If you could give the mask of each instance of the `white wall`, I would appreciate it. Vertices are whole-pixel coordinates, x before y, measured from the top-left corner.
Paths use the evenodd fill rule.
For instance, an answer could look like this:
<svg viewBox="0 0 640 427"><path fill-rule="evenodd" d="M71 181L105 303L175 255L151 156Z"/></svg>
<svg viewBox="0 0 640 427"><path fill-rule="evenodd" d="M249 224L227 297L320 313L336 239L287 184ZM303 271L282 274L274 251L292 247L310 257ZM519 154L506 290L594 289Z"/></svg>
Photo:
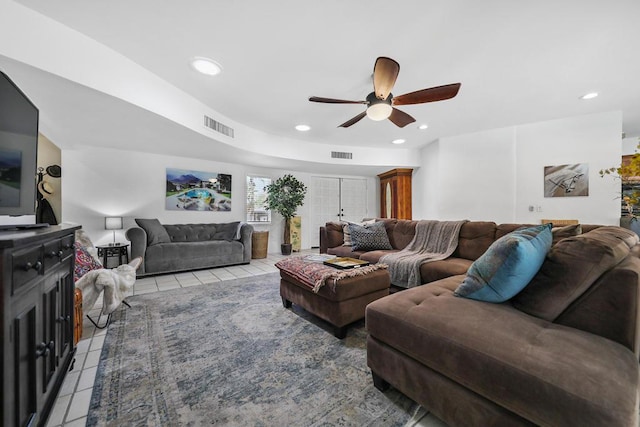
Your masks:
<svg viewBox="0 0 640 427"><path fill-rule="evenodd" d="M0 40L11 40L11 43L0 43L0 55L66 79L137 106L211 139L211 145L218 147L217 152L231 161L244 162L243 156L260 154L265 161L278 165L289 160L296 161L321 162L334 165L388 165L390 169L397 167L416 167L417 150L397 147L392 150L359 146L331 145L267 134L240 123L214 110L118 52L79 32L13 1L0 0ZM235 129L233 138L210 130L202 125L203 115L207 115ZM85 137L85 142L81 141L82 133L76 129L63 140L56 140L56 135L47 134L53 141L64 150L72 144L87 144L87 140L97 140ZM65 132L56 126L46 129L47 110L41 107L40 116L42 131ZM348 151L353 153L353 159L333 159L330 151ZM210 151L201 155L212 159ZM158 148L162 145L159 140L154 147ZM37 96L38 90L33 87L32 91ZM33 102L41 106L36 97ZM304 143L304 151L298 148Z"/></svg>
<svg viewBox="0 0 640 427"><path fill-rule="evenodd" d="M37 160L38 166L46 170L47 167L53 165L60 165L61 161L61 150L43 135L39 133L38 140L38 156ZM62 202L61 189L61 179L48 176L44 176L44 181L48 183L52 189L52 195L44 195L51 206L58 222L61 222L61 206ZM64 175L64 170L62 172Z"/></svg>
<svg viewBox="0 0 640 427"><path fill-rule="evenodd" d="M489 220L499 223L539 223L542 218L577 218L583 223L618 224L620 214L619 194L619 184L612 179L599 177L598 170L620 164L622 116L620 112L609 112L530 124L440 139L422 148L422 167L414 173L413 197L414 201L414 218ZM589 197L543 198L543 167L573 163L589 163ZM528 206L535 206L537 211L529 212Z"/></svg>
<svg viewBox="0 0 640 427"><path fill-rule="evenodd" d="M640 143L640 137L627 137L623 139L622 144L622 155L625 155L634 154L637 152L637 148Z"/></svg>
<svg viewBox="0 0 640 427"><path fill-rule="evenodd" d="M63 221L81 224L96 245L111 242L114 234L104 229L104 216L124 216L124 230L116 231L116 241L126 242L124 235L126 229L135 226L134 218L157 218L164 224L191 223L208 223L245 221L245 206L246 174L269 176L275 179L289 172L309 186L312 174L196 159L197 153L193 153L193 157L176 157L98 148L82 148L78 149L63 149L62 157L63 178L62 182L63 206ZM167 167L174 168L232 174L232 210L228 212L165 211L165 180ZM274 214L271 225L255 224L255 230L269 230L269 252L278 253L282 242L283 222L279 215ZM297 213L302 216L302 248L308 248L311 234L319 232L310 228L310 221L305 221L309 216L309 204L306 200ZM366 177L371 208L375 207L377 186L374 177Z"/></svg>
<svg viewBox="0 0 640 427"><path fill-rule="evenodd" d="M412 186L415 210L413 215L414 219L431 219L454 220L460 219L479 220L492 220L500 223L510 221L513 214L515 166L513 156L513 131L509 129L499 129L443 139L427 146L423 151L424 166L415 174ZM421 193L423 187L427 189L426 193Z"/></svg>
<svg viewBox="0 0 640 427"><path fill-rule="evenodd" d="M620 212L618 183L612 179L598 177L598 169L619 165L621 153L621 113L612 112L524 125L441 139L424 147L421 152L421 166L413 172L413 218L488 220L498 222L537 223L543 218L576 218L585 223L617 224ZM190 157L175 157L97 148L78 148L62 150L62 203L63 221L81 224L96 244L111 242L112 233L104 229L104 216L125 216L125 229L135 225L134 218L157 218L163 223L227 222L244 220L245 199L245 178L247 174L262 174L275 178L290 172L309 186L312 174L198 159L195 153ZM232 208L230 212L167 211L164 205L166 167L225 173L233 175ZM590 196L586 197L543 198L543 167L571 163L589 163ZM277 214L270 225L256 225L257 230L270 230L269 252L277 254L282 239L283 223ZM367 177L367 197L371 216L378 216L378 183L376 177ZM306 202L297 212L303 217L302 248L309 248L312 234L317 233L304 218L310 216L310 203ZM528 205L541 206L542 212L528 212ZM125 241L123 230L116 232L117 240Z"/></svg>

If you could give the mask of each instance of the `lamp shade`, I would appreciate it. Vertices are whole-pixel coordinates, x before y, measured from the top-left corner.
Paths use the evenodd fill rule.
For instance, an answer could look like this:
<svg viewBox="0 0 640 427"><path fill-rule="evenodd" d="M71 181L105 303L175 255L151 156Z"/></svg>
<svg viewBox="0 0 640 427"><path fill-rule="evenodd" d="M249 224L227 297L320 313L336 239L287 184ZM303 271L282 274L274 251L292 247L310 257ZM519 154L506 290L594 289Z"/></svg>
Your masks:
<svg viewBox="0 0 640 427"><path fill-rule="evenodd" d="M123 217L105 217L105 229L108 230L118 230L123 229Z"/></svg>

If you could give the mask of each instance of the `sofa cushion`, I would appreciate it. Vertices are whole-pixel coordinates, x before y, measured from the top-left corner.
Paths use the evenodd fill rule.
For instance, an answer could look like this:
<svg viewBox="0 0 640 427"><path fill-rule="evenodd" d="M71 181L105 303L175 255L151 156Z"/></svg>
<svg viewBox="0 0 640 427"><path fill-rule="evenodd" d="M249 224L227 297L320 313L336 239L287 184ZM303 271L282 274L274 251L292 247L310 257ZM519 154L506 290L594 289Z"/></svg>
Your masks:
<svg viewBox="0 0 640 427"><path fill-rule="evenodd" d="M461 279L460 275L430 284L402 291L370 303L366 310L366 327L371 337L418 361L427 369L431 369L483 397L540 425L633 425L627 417L637 411L638 362L633 352L608 339L525 315L507 304L490 304L452 296L452 291ZM607 396L605 405L602 396Z"/></svg>
<svg viewBox="0 0 640 427"><path fill-rule="evenodd" d="M525 289L511 300L514 307L531 315L551 321L555 320L568 306L578 298L605 272L612 268L623 260L629 252L629 248L625 241L614 237L620 232L596 232L597 230L577 236L564 239L557 243L549 252L545 261L536 275Z"/></svg>
<svg viewBox="0 0 640 427"><path fill-rule="evenodd" d="M638 289L640 289L640 259L630 255L612 269L606 272L578 299L567 308L554 322L608 338L623 345L638 354L640 347L639 337L636 331Z"/></svg>
<svg viewBox="0 0 640 427"><path fill-rule="evenodd" d="M504 223L496 226L495 235L494 240L498 240L499 238L503 237L508 234L519 229L535 226L535 224L526 224Z"/></svg>
<svg viewBox="0 0 640 427"><path fill-rule="evenodd" d="M399 252L399 249L393 249L391 250L378 250L368 251L361 254L359 258L374 264L379 262L380 258L386 255Z"/></svg>
<svg viewBox="0 0 640 427"><path fill-rule="evenodd" d="M495 240L496 224L493 222L468 221L461 227L458 240L458 245L453 255L454 257L463 258L473 261L479 258L489 247Z"/></svg>
<svg viewBox="0 0 640 427"><path fill-rule="evenodd" d="M223 240L227 241L236 240L236 233L240 222L233 222L231 223L213 223L191 224L174 224L165 226L172 242L202 242L219 240Z"/></svg>
<svg viewBox="0 0 640 427"><path fill-rule="evenodd" d="M478 300L497 303L505 301L511 298L523 289L536 274L540 268L552 243L551 225L547 224L515 231L499 239L490 246L487 251L474 262L469 269L467 276L456 290L454 295Z"/></svg>
<svg viewBox="0 0 640 427"><path fill-rule="evenodd" d="M326 236L327 240L326 242L327 248L331 248L343 245L344 239L343 222L327 222L325 225Z"/></svg>
<svg viewBox="0 0 640 427"><path fill-rule="evenodd" d="M561 240L565 238L574 236L582 234L582 226L579 224L570 225L557 227L552 227L552 234L553 238L552 241L552 245L556 244Z"/></svg>
<svg viewBox="0 0 640 427"><path fill-rule="evenodd" d="M408 244L414 239L417 221L405 220L394 220L385 219L383 221L387 230L387 234L391 245L393 249L401 250L408 246Z"/></svg>
<svg viewBox="0 0 640 427"><path fill-rule="evenodd" d="M144 219L136 218L135 221L147 234L147 245L150 246L157 244L164 243L170 243L171 239L165 227L160 223L158 219Z"/></svg>
<svg viewBox="0 0 640 427"><path fill-rule="evenodd" d="M463 258L458 258L453 256L446 259L434 261L422 264L420 268L421 277L424 283L428 283L452 276L466 274L473 262L473 261Z"/></svg>
<svg viewBox="0 0 640 427"><path fill-rule="evenodd" d="M353 243L352 248L354 251L361 250L372 250L393 249L390 244L385 226L383 222L375 222L371 224L360 225L352 223L349 224L352 242Z"/></svg>
<svg viewBox="0 0 640 427"><path fill-rule="evenodd" d="M328 248L326 253L330 255L335 255L339 257L349 257L359 259L362 254L367 253L363 251L353 251L351 246L336 246L338 247Z"/></svg>
<svg viewBox="0 0 640 427"><path fill-rule="evenodd" d="M215 232L213 236L213 240L223 240L228 241L235 240L239 240L240 221L219 224L215 224Z"/></svg>
<svg viewBox="0 0 640 427"><path fill-rule="evenodd" d="M145 259L147 266L147 271L157 273L212 267L222 265L238 264L243 262L244 246L241 242L235 240L231 241L215 240L209 241L165 243L151 246L147 248Z"/></svg>
<svg viewBox="0 0 640 427"><path fill-rule="evenodd" d="M590 236L609 236L610 238L622 241L630 248L633 248L640 243L640 240L637 234L633 231L623 227L613 226L602 226L592 230L590 233Z"/></svg>

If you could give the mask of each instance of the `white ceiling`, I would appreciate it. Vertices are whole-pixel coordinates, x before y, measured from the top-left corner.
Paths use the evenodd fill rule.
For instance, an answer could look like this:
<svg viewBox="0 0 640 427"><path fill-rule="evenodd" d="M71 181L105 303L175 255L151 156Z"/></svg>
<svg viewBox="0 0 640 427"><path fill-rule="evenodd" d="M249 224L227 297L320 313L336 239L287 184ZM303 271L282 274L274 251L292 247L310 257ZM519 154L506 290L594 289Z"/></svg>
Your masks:
<svg viewBox="0 0 640 427"><path fill-rule="evenodd" d="M386 1L376 0L242 0L138 1L21 0L17 1L76 30L117 51L231 119L269 134L314 142L395 149L389 142L399 137L408 140L402 148L416 148L441 137L577 115L616 110L623 110L623 131L629 136L640 135L640 1L632 0L497 1L423 0ZM361 101L372 90L371 73L377 56L390 56L402 66L393 95L459 81L463 84L457 98L436 103L399 107L416 118L417 122L400 130L389 121L374 122L366 118L348 129L336 127L363 110L363 105L338 105L310 103L307 99L312 95ZM201 76L189 67L189 59L195 56L208 56L223 65L223 73L214 77ZM293 129L299 122L311 125L312 131L303 134ZM601 95L592 101L579 100L580 96L595 90ZM416 128L421 122L430 125L424 132ZM104 105L113 102L104 94Z"/></svg>

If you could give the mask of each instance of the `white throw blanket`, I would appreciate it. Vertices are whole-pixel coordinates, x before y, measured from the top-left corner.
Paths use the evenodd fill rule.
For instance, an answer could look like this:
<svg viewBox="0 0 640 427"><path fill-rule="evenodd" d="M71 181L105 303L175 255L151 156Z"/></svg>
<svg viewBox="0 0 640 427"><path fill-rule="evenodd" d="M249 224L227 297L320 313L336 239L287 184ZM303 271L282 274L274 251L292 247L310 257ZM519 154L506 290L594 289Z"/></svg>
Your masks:
<svg viewBox="0 0 640 427"><path fill-rule="evenodd" d="M404 249L398 252L386 255L380 258L379 262L387 264L392 284L403 287L414 287L421 284L420 266L427 262L445 259L451 255L457 247L460 229L467 220L457 221L440 221L422 220L417 222L414 238Z"/></svg>
<svg viewBox="0 0 640 427"><path fill-rule="evenodd" d="M117 308L124 299L129 289L134 285L136 278L136 271L143 259L139 257L133 260L128 264L121 265L116 268L110 269L98 269L90 271L84 275L74 285L82 291L83 301L83 311L87 312L93 308L100 294L104 291L103 304L103 314L110 314Z"/></svg>

